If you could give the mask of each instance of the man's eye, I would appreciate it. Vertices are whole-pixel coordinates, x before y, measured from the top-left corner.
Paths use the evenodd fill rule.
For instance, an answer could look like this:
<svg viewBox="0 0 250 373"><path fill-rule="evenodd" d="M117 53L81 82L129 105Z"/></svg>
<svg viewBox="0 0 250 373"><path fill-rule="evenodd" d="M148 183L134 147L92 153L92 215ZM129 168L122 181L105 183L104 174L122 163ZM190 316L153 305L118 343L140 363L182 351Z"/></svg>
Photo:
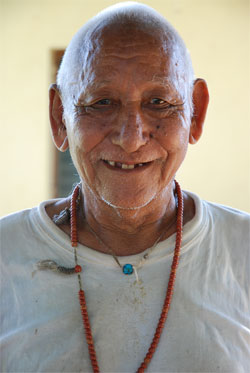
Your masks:
<svg viewBox="0 0 250 373"><path fill-rule="evenodd" d="M156 105L161 105L165 103L167 103L163 100L158 98L154 98L150 100L150 103Z"/></svg>
<svg viewBox="0 0 250 373"><path fill-rule="evenodd" d="M102 99L94 103L94 105L101 105L99 106L111 105L112 103L113 102L109 99Z"/></svg>

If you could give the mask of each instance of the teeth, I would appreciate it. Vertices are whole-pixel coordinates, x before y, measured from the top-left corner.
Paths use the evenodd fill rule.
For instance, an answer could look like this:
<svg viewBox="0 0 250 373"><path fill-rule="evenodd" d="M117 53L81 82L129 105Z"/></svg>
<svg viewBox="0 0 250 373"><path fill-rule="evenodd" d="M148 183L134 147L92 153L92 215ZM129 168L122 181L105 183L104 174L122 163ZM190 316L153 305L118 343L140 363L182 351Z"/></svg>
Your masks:
<svg viewBox="0 0 250 373"><path fill-rule="evenodd" d="M122 164L122 169L134 169L134 165L130 165Z"/></svg>
<svg viewBox="0 0 250 373"><path fill-rule="evenodd" d="M111 161L107 160L104 161L110 165L110 166L124 169L134 169L136 167L141 167L145 164L142 163L131 165L126 164L118 162Z"/></svg>

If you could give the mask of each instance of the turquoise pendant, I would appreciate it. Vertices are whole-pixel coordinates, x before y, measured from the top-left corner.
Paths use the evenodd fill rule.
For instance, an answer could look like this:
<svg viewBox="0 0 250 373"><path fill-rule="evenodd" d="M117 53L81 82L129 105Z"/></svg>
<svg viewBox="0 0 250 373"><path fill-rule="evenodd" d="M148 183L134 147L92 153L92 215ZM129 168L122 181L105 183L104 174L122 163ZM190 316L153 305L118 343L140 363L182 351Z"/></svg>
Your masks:
<svg viewBox="0 0 250 373"><path fill-rule="evenodd" d="M126 275L130 275L134 272L133 265L131 264L125 264L122 269L124 274Z"/></svg>

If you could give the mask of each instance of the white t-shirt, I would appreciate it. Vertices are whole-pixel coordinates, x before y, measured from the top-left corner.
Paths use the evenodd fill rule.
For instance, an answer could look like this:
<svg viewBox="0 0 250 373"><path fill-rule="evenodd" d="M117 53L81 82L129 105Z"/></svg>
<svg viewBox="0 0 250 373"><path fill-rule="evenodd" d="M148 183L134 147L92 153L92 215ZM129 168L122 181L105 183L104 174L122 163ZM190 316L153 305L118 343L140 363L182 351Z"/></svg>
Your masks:
<svg viewBox="0 0 250 373"><path fill-rule="evenodd" d="M249 271L249 250L250 216L246 213L200 200L196 195L189 193L195 202L196 213L194 218L184 226L180 261L170 311L158 347L148 368L147 372L250 372ZM1 221L2 236L1 241L2 261L1 276L1 372L92 372L78 300L78 284L77 275L66 276L50 271L34 271L39 260L51 259L66 267L74 266L74 256L69 237L52 222L45 212L45 205L52 202L48 201L35 208L10 215ZM79 244L78 251L78 260L83 269L82 278L100 372L135 372L143 360L152 340L164 302L175 242L175 234L157 245L144 265L138 272L140 281L136 282L135 275L125 276L110 255L100 253ZM142 254L119 258L121 263L139 263Z"/></svg>

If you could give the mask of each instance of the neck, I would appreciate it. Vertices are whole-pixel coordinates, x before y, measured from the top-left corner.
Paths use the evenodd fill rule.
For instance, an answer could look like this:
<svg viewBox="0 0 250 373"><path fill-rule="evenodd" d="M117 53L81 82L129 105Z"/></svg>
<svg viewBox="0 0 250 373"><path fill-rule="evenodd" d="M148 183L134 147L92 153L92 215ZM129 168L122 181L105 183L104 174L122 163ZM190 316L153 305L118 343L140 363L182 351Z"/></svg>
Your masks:
<svg viewBox="0 0 250 373"><path fill-rule="evenodd" d="M176 205L174 193L174 185L172 182L171 185L149 203L143 207L134 209L119 209L95 197L88 189L83 187L82 191L83 197L81 203L81 212L79 218L81 221L79 228L79 235L80 241L86 241L86 232L88 232L89 241L88 246L105 253L110 253L110 248L117 255L121 256L126 255L131 255L139 253L154 245L154 244L161 235L161 240L165 239L176 231ZM95 232L99 239L94 235L91 231Z"/></svg>

